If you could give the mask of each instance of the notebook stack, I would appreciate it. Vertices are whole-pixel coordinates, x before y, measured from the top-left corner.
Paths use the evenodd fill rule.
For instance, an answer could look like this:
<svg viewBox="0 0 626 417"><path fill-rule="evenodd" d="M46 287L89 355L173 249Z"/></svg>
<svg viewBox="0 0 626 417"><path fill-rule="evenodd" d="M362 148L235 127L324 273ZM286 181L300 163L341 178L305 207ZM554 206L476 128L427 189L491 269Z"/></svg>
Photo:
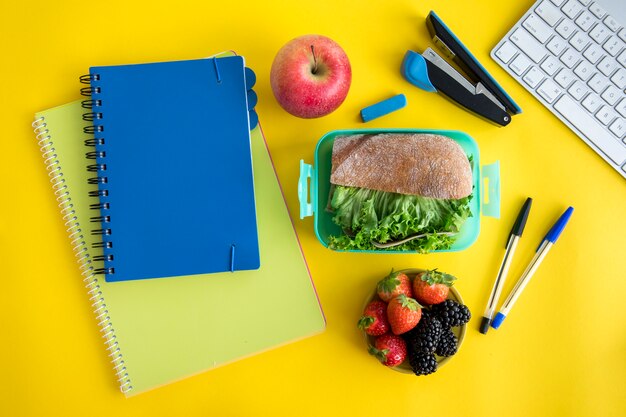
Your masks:
<svg viewBox="0 0 626 417"><path fill-rule="evenodd" d="M326 323L294 228L255 112L254 73L246 68L242 57L224 54L217 58L152 64L94 67L81 80L91 84L81 91L90 97L37 113L33 125L75 252L122 391L129 396L322 331Z"/></svg>

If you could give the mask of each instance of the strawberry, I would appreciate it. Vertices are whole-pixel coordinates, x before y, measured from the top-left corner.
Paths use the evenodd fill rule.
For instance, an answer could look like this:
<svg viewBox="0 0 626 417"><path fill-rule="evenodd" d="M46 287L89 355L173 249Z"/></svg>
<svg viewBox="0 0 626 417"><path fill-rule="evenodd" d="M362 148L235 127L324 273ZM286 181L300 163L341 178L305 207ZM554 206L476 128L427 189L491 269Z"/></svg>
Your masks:
<svg viewBox="0 0 626 417"><path fill-rule="evenodd" d="M415 278L413 282L413 292L416 300L421 303L431 305L441 303L447 299L449 291L449 287L453 285L453 283L456 278L449 274L439 272L435 269L420 273Z"/></svg>
<svg viewBox="0 0 626 417"><path fill-rule="evenodd" d="M401 272L394 272L392 268L391 273L377 284L377 292L379 296L383 301L387 302L401 294L405 294L408 297L412 297L411 283L407 275Z"/></svg>
<svg viewBox="0 0 626 417"><path fill-rule="evenodd" d="M363 330L369 335L374 336L379 336L388 332L390 327L386 314L387 306L385 302L376 300L369 303L364 310L362 317L358 320L358 327Z"/></svg>
<svg viewBox="0 0 626 417"><path fill-rule="evenodd" d="M370 345L368 349L369 353L377 357L383 365L391 367L397 366L405 360L407 352L406 342L401 337L394 335L388 334L376 338L373 346Z"/></svg>
<svg viewBox="0 0 626 417"><path fill-rule="evenodd" d="M420 320L422 312L421 311L421 306L415 299L408 297L404 294L401 294L390 301L387 307L387 315L392 331L396 336L407 332L415 327Z"/></svg>

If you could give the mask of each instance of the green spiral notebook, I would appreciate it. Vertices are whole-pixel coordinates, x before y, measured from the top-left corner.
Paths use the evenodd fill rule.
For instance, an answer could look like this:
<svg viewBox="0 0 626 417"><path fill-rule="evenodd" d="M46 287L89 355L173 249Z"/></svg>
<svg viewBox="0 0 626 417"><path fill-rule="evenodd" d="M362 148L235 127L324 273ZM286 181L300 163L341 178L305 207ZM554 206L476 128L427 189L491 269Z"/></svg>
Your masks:
<svg viewBox="0 0 626 417"><path fill-rule="evenodd" d="M71 243L79 258L80 271L87 282L88 296L94 301L93 308L105 339L121 389L127 395L132 395L323 331L325 327L325 319L296 234L260 127L253 130L251 135L261 268L257 270L186 276L171 280L165 279L116 282L105 282L102 276L93 274L93 270L103 266L92 259L99 254L92 246L99 236L89 235L90 216L88 192L97 189L97 185L89 185L85 158L83 109L79 100L71 103L37 113L33 124L70 237ZM77 273L77 285L82 281Z"/></svg>

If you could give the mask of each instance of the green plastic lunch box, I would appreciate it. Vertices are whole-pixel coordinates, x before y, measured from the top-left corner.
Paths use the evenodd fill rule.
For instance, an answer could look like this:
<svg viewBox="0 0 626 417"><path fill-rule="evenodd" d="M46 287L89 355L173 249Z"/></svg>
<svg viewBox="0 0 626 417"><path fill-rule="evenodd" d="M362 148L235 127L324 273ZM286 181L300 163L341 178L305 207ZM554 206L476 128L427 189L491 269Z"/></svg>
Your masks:
<svg viewBox="0 0 626 417"><path fill-rule="evenodd" d="M492 217L499 218L500 212L500 194L499 161L481 167L479 149L475 140L464 132L449 130L406 129L357 129L355 130L336 130L326 134L318 141L314 155L314 166L300 161L300 175L298 185L298 193L300 205L300 219L314 215L314 227L317 238L325 247L329 247L330 236L337 236L343 233L340 227L333 222L333 213L327 210L330 188L331 159L334 140L339 136L361 134L399 133L420 134L434 134L443 135L455 140L472 159L474 198L470 201L471 217L466 220L451 248L446 250L439 250L435 252L448 252L464 250L475 242L480 232L480 214ZM350 250L350 252L373 253L414 253L410 251L387 249L385 250Z"/></svg>

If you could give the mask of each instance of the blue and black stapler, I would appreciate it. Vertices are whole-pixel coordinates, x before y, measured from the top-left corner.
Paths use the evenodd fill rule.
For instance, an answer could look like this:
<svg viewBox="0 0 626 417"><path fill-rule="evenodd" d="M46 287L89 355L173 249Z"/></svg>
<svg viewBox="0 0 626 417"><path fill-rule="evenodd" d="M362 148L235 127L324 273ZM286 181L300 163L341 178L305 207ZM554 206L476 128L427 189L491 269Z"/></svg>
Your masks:
<svg viewBox="0 0 626 417"><path fill-rule="evenodd" d="M403 61L401 71L403 75L409 82L426 91L441 93L471 112L476 114L500 126L505 126L510 123L512 115L521 113L521 109L493 78L435 13L431 11L426 20L428 29L435 42L467 76L467 78L458 71L440 55L431 48L427 48L421 55L411 50L407 51Z"/></svg>

